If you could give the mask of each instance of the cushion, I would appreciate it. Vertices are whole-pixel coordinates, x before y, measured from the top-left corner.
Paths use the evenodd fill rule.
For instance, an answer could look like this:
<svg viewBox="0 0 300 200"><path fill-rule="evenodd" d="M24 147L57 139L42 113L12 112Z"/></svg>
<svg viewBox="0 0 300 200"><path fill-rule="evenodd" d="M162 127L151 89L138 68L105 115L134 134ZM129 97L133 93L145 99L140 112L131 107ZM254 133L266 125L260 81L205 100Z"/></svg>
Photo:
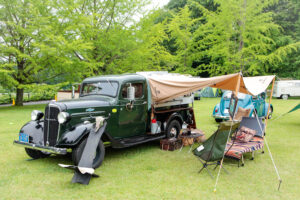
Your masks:
<svg viewBox="0 0 300 200"><path fill-rule="evenodd" d="M256 133L256 131L251 129L244 126L242 126L238 131L236 134L236 140L240 142L244 142L245 143L251 141L249 140L253 140L252 139Z"/></svg>
<svg viewBox="0 0 300 200"><path fill-rule="evenodd" d="M234 117L234 120L241 121L243 117L248 117L250 115L251 109L245 109L241 107L239 107L237 112Z"/></svg>

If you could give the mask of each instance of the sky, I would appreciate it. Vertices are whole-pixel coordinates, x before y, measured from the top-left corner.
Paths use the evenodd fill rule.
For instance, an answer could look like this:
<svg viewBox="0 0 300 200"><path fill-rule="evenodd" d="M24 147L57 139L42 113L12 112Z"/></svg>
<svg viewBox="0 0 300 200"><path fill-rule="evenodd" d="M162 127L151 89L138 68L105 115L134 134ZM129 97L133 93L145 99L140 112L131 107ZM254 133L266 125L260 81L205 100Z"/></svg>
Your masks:
<svg viewBox="0 0 300 200"><path fill-rule="evenodd" d="M168 3L170 1L168 0L152 0L152 2L150 6L152 7L150 8L155 8L157 6L161 8L162 7Z"/></svg>

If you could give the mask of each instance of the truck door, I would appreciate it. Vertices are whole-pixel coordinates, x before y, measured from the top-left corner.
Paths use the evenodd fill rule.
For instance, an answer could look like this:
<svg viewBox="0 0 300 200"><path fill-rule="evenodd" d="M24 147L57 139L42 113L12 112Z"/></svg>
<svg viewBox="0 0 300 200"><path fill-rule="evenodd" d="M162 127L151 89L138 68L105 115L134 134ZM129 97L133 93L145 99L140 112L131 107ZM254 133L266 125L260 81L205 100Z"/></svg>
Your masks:
<svg viewBox="0 0 300 200"><path fill-rule="evenodd" d="M123 84L120 91L119 100L120 109L119 118L119 130L118 137L128 137L140 135L145 134L146 130L147 114L147 91L146 87L145 82L128 82ZM135 89L135 99L132 103L132 106L130 106L131 102L127 98L127 89L131 84Z"/></svg>

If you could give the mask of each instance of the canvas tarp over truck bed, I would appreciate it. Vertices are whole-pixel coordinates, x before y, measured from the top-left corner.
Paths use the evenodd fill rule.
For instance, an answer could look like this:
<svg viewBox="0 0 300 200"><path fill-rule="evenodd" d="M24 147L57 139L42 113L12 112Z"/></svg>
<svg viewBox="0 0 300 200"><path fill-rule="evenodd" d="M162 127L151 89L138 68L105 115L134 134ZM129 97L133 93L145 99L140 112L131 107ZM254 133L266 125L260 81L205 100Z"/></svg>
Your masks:
<svg viewBox="0 0 300 200"><path fill-rule="evenodd" d="M257 95L266 90L268 86L274 78L276 76L263 76L251 77L243 78L241 73L232 74L207 78L198 78L175 74L168 73L166 74L149 74L151 75L143 74L148 80L150 87L152 99L152 102L157 103L165 102L173 99L180 96L186 95L192 92L196 91L205 87L212 87L227 90L235 91L239 79L240 77L240 83L239 92L253 95Z"/></svg>

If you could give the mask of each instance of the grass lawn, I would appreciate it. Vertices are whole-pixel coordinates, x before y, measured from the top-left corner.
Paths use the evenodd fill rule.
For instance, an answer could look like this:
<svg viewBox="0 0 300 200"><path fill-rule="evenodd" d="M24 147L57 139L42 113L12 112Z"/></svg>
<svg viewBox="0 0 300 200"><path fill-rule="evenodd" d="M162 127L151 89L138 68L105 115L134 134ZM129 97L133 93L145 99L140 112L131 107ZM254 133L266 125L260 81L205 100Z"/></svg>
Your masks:
<svg viewBox="0 0 300 200"><path fill-rule="evenodd" d="M278 181L268 153L263 154L257 153L254 161L249 160L250 155L246 156L245 166L238 168L236 161L226 160L224 165L231 174L222 172L220 178L216 193L213 192L215 181L210 178L206 171L200 174L196 173L200 170L201 164L193 154L188 152L189 148L184 148L182 152L167 152L159 149L159 141L119 150L107 148L105 159L102 166L95 171L102 177L92 179L88 186L70 183L74 172L59 167L57 163L72 164L70 156L52 156L48 158L30 161L25 161L30 158L25 153L24 149L13 145L12 141L18 137L18 132L22 125L30 120L30 114L33 109L43 110L45 105L39 105L20 107L0 108L0 199L300 199L300 110L296 111L277 120L273 120L299 103L299 99L293 99L285 101L273 99L274 110L273 119L269 121L267 132L267 138L279 171L283 180L281 191L277 191ZM195 108L198 128L202 129L209 137L217 128L217 124L211 116L214 105L221 99L212 99L204 98L195 103ZM217 176L217 170L213 174Z"/></svg>

